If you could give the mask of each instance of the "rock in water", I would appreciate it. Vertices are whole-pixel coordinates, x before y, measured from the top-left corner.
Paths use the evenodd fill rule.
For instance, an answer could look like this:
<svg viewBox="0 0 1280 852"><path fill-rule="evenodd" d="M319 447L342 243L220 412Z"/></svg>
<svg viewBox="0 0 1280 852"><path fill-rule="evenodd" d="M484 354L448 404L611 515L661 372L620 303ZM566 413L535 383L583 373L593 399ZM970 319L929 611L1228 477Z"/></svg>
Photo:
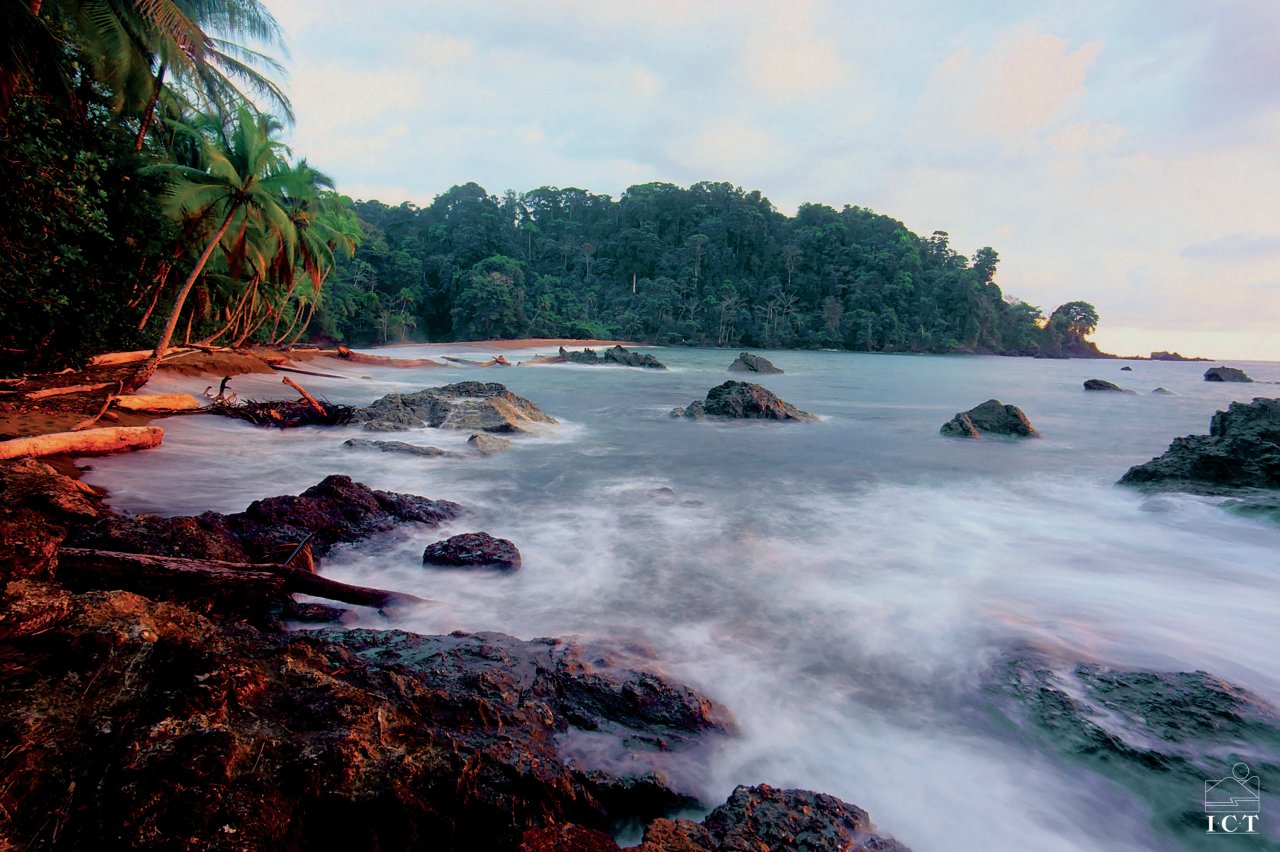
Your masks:
<svg viewBox="0 0 1280 852"><path fill-rule="evenodd" d="M1255 398L1250 404L1232 402L1226 411L1219 411L1212 417L1209 435L1193 435L1176 438L1164 454L1146 463L1130 468L1120 480L1121 484L1134 485L1154 490L1171 490L1205 494L1222 494L1244 488L1280 489L1280 399Z"/></svg>
<svg viewBox="0 0 1280 852"><path fill-rule="evenodd" d="M1161 386L1154 389L1151 393L1153 395L1165 396L1168 395L1175 395L1173 392Z"/></svg>
<svg viewBox="0 0 1280 852"><path fill-rule="evenodd" d="M957 413L953 419L942 426L940 430L941 434L953 437L979 438L986 434L1019 437L1041 437L1022 410L1016 406L1003 404L999 400L991 399L965 412Z"/></svg>
<svg viewBox="0 0 1280 852"><path fill-rule="evenodd" d="M782 374L784 371L776 367L767 359L747 352L742 352L727 369L732 372L750 372L764 374Z"/></svg>
<svg viewBox="0 0 1280 852"><path fill-rule="evenodd" d="M444 567L516 569L521 566L521 556L515 544L508 540L494 537L485 532L476 532L457 535L427 546L423 555L424 564Z"/></svg>
<svg viewBox="0 0 1280 852"><path fill-rule="evenodd" d="M484 456L490 456L509 449L514 445L511 440L483 433L478 433L470 436L467 442L475 451Z"/></svg>
<svg viewBox="0 0 1280 852"><path fill-rule="evenodd" d="M1204 375L1204 380L1211 382L1229 382L1250 383L1254 380L1243 371L1236 368L1224 366L1209 368Z"/></svg>
<svg viewBox="0 0 1280 852"><path fill-rule="evenodd" d="M381 441L353 438L344 442L343 446L355 449L373 449L385 452L392 452L429 457L451 456L455 454L433 446L415 445L400 441Z"/></svg>
<svg viewBox="0 0 1280 852"><path fill-rule="evenodd" d="M540 424L555 424L556 420L543 412L533 403L512 393L502 384L467 381L436 388L430 388L411 394L391 394L383 397L366 407L355 411L351 420L361 423L367 431L403 431L424 426L499 433L526 432Z"/></svg>
<svg viewBox="0 0 1280 852"><path fill-rule="evenodd" d="M1124 367L1120 367L1121 371L1132 371L1132 367L1130 366L1122 366Z"/></svg>
<svg viewBox="0 0 1280 852"><path fill-rule="evenodd" d="M704 401L694 403L683 409L674 409L671 416L692 419L717 418L724 419L758 419L812 421L817 419L814 415L800 410L779 398L761 385L735 381L728 381L708 391Z"/></svg>
<svg viewBox="0 0 1280 852"><path fill-rule="evenodd" d="M666 370L666 366L650 354L633 352L619 345L616 345L602 355L593 349L587 348L581 351L568 351L561 347L558 356L566 362L591 365L614 364L624 366Z"/></svg>
<svg viewBox="0 0 1280 852"><path fill-rule="evenodd" d="M1094 391L1131 392L1125 390L1111 382L1099 379L1088 379L1083 384L1085 390Z"/></svg>

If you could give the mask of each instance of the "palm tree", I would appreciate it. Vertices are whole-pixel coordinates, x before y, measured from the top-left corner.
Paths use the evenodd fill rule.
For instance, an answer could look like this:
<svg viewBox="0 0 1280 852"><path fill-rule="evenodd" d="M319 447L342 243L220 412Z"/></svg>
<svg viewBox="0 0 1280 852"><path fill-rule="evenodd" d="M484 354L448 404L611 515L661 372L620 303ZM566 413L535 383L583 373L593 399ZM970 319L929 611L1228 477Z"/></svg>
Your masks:
<svg viewBox="0 0 1280 852"><path fill-rule="evenodd" d="M282 202L294 177L290 170L283 168L286 149L273 135L280 125L269 116L255 114L247 107L240 107L234 121L225 132L202 140L201 148L206 164L203 169L177 164L160 164L149 169L168 174L171 181L166 207L171 216L180 220L195 219L203 223L209 236L176 297L153 353L132 383L138 387L151 377L169 346L187 298L211 257L235 224L239 233L253 227L275 234L282 243L291 246L296 242L296 230Z"/></svg>

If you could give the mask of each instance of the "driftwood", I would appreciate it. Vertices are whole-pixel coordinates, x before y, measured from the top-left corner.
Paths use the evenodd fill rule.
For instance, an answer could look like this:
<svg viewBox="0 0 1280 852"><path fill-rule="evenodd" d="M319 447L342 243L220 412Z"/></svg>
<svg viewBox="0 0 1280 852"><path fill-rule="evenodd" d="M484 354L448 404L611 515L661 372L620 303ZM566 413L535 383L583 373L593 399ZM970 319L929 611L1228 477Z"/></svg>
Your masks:
<svg viewBox="0 0 1280 852"><path fill-rule="evenodd" d="M154 354L152 349L100 354L90 359L89 366L110 366L142 362L147 360ZM193 351L198 351L198 347L176 347L167 351L166 358L187 353Z"/></svg>
<svg viewBox="0 0 1280 852"><path fill-rule="evenodd" d="M338 357L352 362L393 367L443 367L447 365L432 359L399 359L386 356L377 356L354 352L344 346L338 346Z"/></svg>
<svg viewBox="0 0 1280 852"><path fill-rule="evenodd" d="M113 383L102 383L59 387L46 389L25 394L25 400L33 401L56 396L91 392L111 387Z"/></svg>
<svg viewBox="0 0 1280 852"><path fill-rule="evenodd" d="M131 395L126 394L116 398L116 407L128 411L162 413L166 412L198 410L202 407L200 400L190 394L153 394Z"/></svg>
<svg viewBox="0 0 1280 852"><path fill-rule="evenodd" d="M343 583L303 570L272 563L252 564L129 553L94 549L61 547L58 552L60 576L92 582L96 586L151 593L167 591L181 595L214 596L224 593L248 599L269 599L295 593L305 594L351 604L381 608L392 604L422 602L421 598L398 592Z"/></svg>
<svg viewBox="0 0 1280 852"><path fill-rule="evenodd" d="M328 413L322 404L313 397L304 389L290 378L286 376L282 378L282 383L296 390L300 395L316 412L320 417L324 418L328 416Z"/></svg>
<svg viewBox="0 0 1280 852"><path fill-rule="evenodd" d="M12 439L0 442L0 459L7 459L67 454L74 455L98 455L152 448L160 445L163 438L163 428L152 426L138 427L106 427Z"/></svg>
<svg viewBox="0 0 1280 852"><path fill-rule="evenodd" d="M244 420L261 427L290 428L309 425L342 425L350 421L356 408L334 403L321 403L323 414L318 413L312 405L302 400L255 401L230 403L215 401L207 408L202 410Z"/></svg>
<svg viewBox="0 0 1280 852"><path fill-rule="evenodd" d="M441 356L447 361L465 366L474 367L513 366L503 355L498 355L484 361L476 361L450 356Z"/></svg>
<svg viewBox="0 0 1280 852"><path fill-rule="evenodd" d="M73 426L70 431L75 432L94 428L97 423L107 412L107 410L118 397L119 393L123 388L123 382L117 382L117 386L115 390L107 395L98 411L94 416L79 423Z"/></svg>

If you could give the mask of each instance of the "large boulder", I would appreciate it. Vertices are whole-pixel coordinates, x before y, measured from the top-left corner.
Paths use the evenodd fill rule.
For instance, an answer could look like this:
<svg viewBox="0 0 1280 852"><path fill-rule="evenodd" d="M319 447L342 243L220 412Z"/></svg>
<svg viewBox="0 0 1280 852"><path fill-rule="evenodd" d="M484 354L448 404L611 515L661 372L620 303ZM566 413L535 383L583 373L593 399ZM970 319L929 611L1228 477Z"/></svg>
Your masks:
<svg viewBox="0 0 1280 852"><path fill-rule="evenodd" d="M1211 382L1227 382L1250 383L1254 380L1240 369L1224 366L1209 368L1204 375L1204 380Z"/></svg>
<svg viewBox="0 0 1280 852"><path fill-rule="evenodd" d="M509 433L530 431L541 424L555 424L556 420L543 412L533 403L512 393L503 384L467 381L436 388L430 388L411 394L390 394L353 413L352 421L363 424L364 430L381 432L400 431L423 427L461 429L477 432Z"/></svg>
<svg viewBox="0 0 1280 852"><path fill-rule="evenodd" d="M49 578L56 567L56 554L71 526L91 522L111 514L94 490L82 482L64 475L48 465L32 458L0 462L0 585L9 580L28 578Z"/></svg>
<svg viewBox="0 0 1280 852"><path fill-rule="evenodd" d="M731 364L727 370L734 372L749 372L763 374L780 374L784 371L776 367L767 359L747 352L742 352Z"/></svg>
<svg viewBox="0 0 1280 852"><path fill-rule="evenodd" d="M1015 437L1041 437L1021 409L1013 405L1006 405L995 399L991 399L965 412L957 413L953 419L942 426L940 430L941 434L953 437L979 438L985 435L999 435Z"/></svg>
<svg viewBox="0 0 1280 852"><path fill-rule="evenodd" d="M1211 421L1209 435L1193 435L1176 438L1164 454L1146 463L1129 468L1119 483L1154 490L1172 490L1206 494L1222 494L1245 488L1280 489L1280 399L1255 398L1251 403L1232 402L1227 410L1216 412Z"/></svg>
<svg viewBox="0 0 1280 852"><path fill-rule="evenodd" d="M704 401L696 401L686 408L672 410L672 416L693 419L715 418L720 419L755 419L811 421L817 419L815 415L805 412L782 400L761 385L735 381L728 381L708 391Z"/></svg>
<svg viewBox="0 0 1280 852"><path fill-rule="evenodd" d="M522 562L520 552L514 543L508 540L494 537L484 531L457 535L428 545L423 553L423 564L432 566L466 568L494 568L502 570L513 570L519 568Z"/></svg>
<svg viewBox="0 0 1280 852"><path fill-rule="evenodd" d="M558 357L569 363L592 365L614 365L666 370L666 366L650 354L630 351L619 345L615 345L602 354L593 349L587 348L580 351L568 351L561 346Z"/></svg>

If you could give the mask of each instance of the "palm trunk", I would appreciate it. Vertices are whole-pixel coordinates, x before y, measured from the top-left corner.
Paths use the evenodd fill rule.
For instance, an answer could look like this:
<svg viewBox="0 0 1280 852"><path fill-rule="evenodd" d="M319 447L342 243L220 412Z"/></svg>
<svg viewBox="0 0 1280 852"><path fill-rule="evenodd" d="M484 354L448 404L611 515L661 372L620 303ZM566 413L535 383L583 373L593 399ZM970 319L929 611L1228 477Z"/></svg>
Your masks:
<svg viewBox="0 0 1280 852"><path fill-rule="evenodd" d="M161 359L169 347L187 297L206 264L228 229L239 205L233 204L218 231L206 246L179 292L152 355L140 370L129 382L129 389L135 390L145 384L155 372Z"/></svg>
<svg viewBox="0 0 1280 852"><path fill-rule="evenodd" d="M166 63L162 61L157 73L151 98L142 116L139 130L135 142L135 152L141 152L146 135L163 86L163 82L166 71Z"/></svg>
<svg viewBox="0 0 1280 852"><path fill-rule="evenodd" d="M235 326L252 291L253 286L247 288L234 309L228 317L228 322L222 328L212 335L198 342L198 345L210 345L220 337L227 333Z"/></svg>
<svg viewBox="0 0 1280 852"><path fill-rule="evenodd" d="M288 345L291 347L297 343L307 329L314 316L315 302L313 302L307 307L309 308L307 318Z"/></svg>

